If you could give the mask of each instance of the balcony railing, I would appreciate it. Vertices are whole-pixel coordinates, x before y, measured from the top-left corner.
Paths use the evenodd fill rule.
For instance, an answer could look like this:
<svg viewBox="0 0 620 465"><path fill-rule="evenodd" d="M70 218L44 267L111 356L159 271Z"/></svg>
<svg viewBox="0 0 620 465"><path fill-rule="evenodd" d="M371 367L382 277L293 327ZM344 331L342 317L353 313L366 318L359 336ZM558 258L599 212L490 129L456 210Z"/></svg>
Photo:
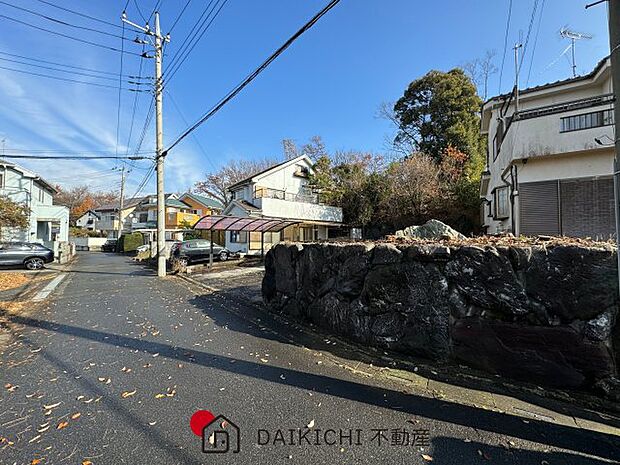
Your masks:
<svg viewBox="0 0 620 465"><path fill-rule="evenodd" d="M308 190L308 193L292 193L281 190L261 187L257 187L254 191L254 199L263 198L267 198L283 200L294 202L299 202L317 204L322 204L319 194Z"/></svg>

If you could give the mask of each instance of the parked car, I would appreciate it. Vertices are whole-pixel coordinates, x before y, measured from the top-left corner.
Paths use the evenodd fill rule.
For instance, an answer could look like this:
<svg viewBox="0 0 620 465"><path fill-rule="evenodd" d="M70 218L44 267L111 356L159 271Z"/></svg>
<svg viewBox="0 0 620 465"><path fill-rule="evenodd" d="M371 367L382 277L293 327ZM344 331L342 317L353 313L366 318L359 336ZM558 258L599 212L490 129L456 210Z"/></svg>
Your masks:
<svg viewBox="0 0 620 465"><path fill-rule="evenodd" d="M150 246L149 244L145 244L140 246L139 245L136 249L136 252L140 253L145 252L150 250Z"/></svg>
<svg viewBox="0 0 620 465"><path fill-rule="evenodd" d="M115 252L116 250L117 244L117 240L115 239L108 239L101 247L101 251L104 252Z"/></svg>
<svg viewBox="0 0 620 465"><path fill-rule="evenodd" d="M35 270L42 269L46 263L51 263L54 259L54 251L38 243L12 242L0 243L0 265L21 265L30 270Z"/></svg>
<svg viewBox="0 0 620 465"><path fill-rule="evenodd" d="M186 264L190 264L209 260L211 252L211 242L203 239L193 239L182 242L172 250L172 256L185 263ZM219 244L213 243L213 258L222 261L228 260L232 254L229 250Z"/></svg>

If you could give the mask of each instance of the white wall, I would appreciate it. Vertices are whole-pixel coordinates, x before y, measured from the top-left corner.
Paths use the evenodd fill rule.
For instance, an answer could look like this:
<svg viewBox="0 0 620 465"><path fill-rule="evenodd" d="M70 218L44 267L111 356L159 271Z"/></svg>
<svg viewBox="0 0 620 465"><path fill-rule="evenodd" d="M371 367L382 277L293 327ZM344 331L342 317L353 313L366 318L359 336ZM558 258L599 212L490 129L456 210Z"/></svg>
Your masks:
<svg viewBox="0 0 620 465"><path fill-rule="evenodd" d="M301 202L296 202L277 199L262 198L262 211L263 215L270 217L286 218L319 221L342 222L343 218L342 208L337 207Z"/></svg>

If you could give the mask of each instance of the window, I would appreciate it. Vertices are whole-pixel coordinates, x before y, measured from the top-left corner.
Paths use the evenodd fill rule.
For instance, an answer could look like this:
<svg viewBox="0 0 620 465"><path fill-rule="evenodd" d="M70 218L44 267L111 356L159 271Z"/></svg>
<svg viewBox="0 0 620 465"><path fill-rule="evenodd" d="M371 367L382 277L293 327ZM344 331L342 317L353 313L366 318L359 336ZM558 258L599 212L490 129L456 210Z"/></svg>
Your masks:
<svg viewBox="0 0 620 465"><path fill-rule="evenodd" d="M494 218L497 219L504 219L509 217L509 211L510 207L509 202L509 186L504 186L494 189L494 207L495 205Z"/></svg>
<svg viewBox="0 0 620 465"><path fill-rule="evenodd" d="M4 188L4 173L0 173L0 189Z"/></svg>
<svg viewBox="0 0 620 465"><path fill-rule="evenodd" d="M610 125L614 124L614 117L613 110L602 110L600 111L577 115L561 118L561 125L560 132L569 132L598 127Z"/></svg>
<svg viewBox="0 0 620 465"><path fill-rule="evenodd" d="M44 203L45 199L45 192L43 189L39 188L38 193L38 198L39 202Z"/></svg>
<svg viewBox="0 0 620 465"><path fill-rule="evenodd" d="M247 241L247 232L245 231L230 231L230 242L233 243L246 243Z"/></svg>
<svg viewBox="0 0 620 465"><path fill-rule="evenodd" d="M139 215L138 222L142 223L146 223L148 220L148 213L139 213Z"/></svg>

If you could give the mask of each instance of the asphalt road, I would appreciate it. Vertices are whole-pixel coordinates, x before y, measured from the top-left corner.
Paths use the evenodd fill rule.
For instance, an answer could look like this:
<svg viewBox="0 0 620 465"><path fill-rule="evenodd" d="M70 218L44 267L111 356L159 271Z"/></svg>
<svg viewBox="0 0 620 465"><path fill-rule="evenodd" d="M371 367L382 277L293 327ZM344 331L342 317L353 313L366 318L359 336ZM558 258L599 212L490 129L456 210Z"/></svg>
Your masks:
<svg viewBox="0 0 620 465"><path fill-rule="evenodd" d="M158 279L153 273L123 257L100 253L83 254L66 279L42 307L26 309L3 327L13 337L0 355L0 464L183 464L188 463L299 464L420 464L427 463L444 464L614 464L620 457L618 437L540 421L530 420L420 396L393 381L367 378L328 362L316 350L325 338L309 338L291 343L296 333L241 300L219 295L198 295L178 278ZM202 439L192 433L189 422L195 411L204 409L228 418L229 447L236 446L231 422L240 428L240 453L202 453ZM430 445L421 448L426 438Z"/></svg>

